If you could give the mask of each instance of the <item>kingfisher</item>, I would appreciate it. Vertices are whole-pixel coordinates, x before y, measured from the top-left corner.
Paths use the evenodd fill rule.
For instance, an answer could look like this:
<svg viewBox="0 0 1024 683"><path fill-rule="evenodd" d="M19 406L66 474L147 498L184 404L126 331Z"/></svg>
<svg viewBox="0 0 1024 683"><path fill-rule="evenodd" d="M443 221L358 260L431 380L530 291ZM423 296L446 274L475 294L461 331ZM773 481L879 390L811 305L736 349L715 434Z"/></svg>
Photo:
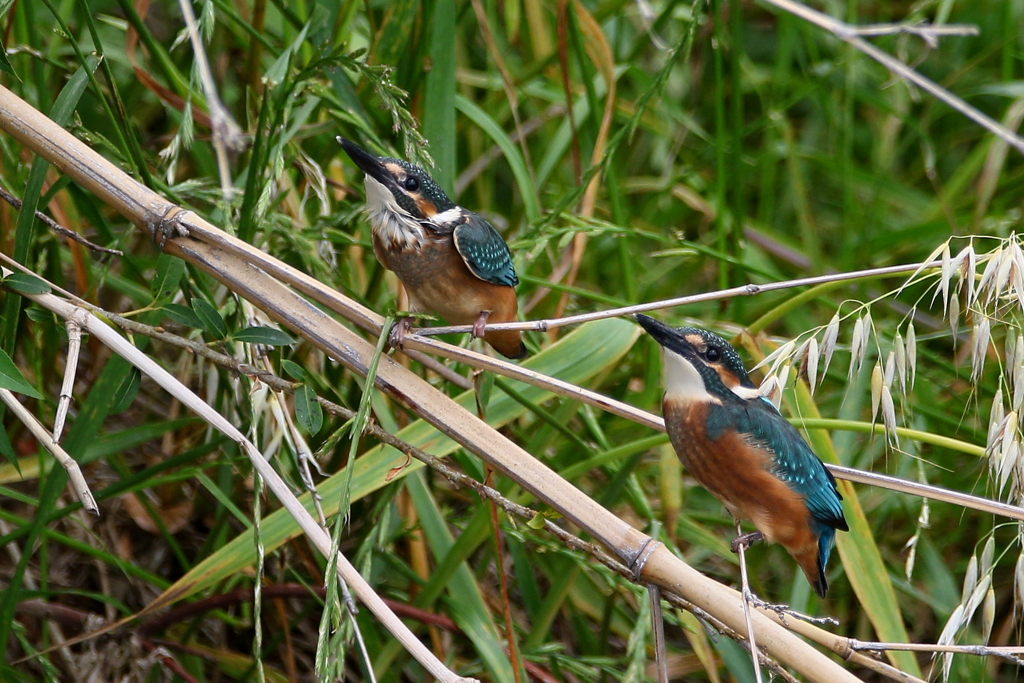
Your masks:
<svg viewBox="0 0 1024 683"><path fill-rule="evenodd" d="M723 503L734 518L752 521L757 530L733 540L733 552L758 540L781 544L797 562L817 594L824 598L828 587L825 570L837 530L849 531L835 479L799 433L752 383L737 352L727 341L712 332L694 327L674 328L639 313L635 320L663 347L664 363L663 415L670 441L685 467L697 481Z"/></svg>
<svg viewBox="0 0 1024 683"><path fill-rule="evenodd" d="M486 331L485 324L516 321L518 309L515 288L519 283L508 246L494 227L482 217L455 204L422 168L404 160L374 156L353 142L339 136L337 140L356 166L365 173L366 212L371 223L373 248L378 261L386 268L393 271L406 288L412 312L433 312L451 324L473 324L473 336L482 338L507 358L524 358L527 352L519 331ZM394 341L399 346L410 325L409 317L396 324Z"/></svg>

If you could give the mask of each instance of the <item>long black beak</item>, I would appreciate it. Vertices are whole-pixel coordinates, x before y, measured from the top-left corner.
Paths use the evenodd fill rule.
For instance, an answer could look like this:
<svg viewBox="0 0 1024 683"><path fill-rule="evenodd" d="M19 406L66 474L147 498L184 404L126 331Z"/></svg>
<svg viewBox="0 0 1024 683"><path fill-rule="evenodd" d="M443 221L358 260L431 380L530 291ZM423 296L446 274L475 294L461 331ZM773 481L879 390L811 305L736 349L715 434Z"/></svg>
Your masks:
<svg viewBox="0 0 1024 683"><path fill-rule="evenodd" d="M694 352L692 345L675 329L651 317L641 314L635 314L635 320L662 346L681 355L688 356Z"/></svg>
<svg viewBox="0 0 1024 683"><path fill-rule="evenodd" d="M382 184L390 190L395 191L397 187L394 178L379 159L368 152L355 143L338 135L336 139L351 159L362 171Z"/></svg>

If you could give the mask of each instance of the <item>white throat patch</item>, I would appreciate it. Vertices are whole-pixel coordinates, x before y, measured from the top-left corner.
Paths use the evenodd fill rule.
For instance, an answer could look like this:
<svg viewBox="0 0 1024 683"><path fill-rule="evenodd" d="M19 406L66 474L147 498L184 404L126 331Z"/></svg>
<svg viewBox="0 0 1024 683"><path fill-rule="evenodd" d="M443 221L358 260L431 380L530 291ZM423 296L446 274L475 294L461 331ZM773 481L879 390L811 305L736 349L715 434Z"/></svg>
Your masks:
<svg viewBox="0 0 1024 683"><path fill-rule="evenodd" d="M697 402L720 402L706 390L702 378L693 365L678 354L666 348L663 352L665 400L679 401L684 403Z"/></svg>
<svg viewBox="0 0 1024 683"><path fill-rule="evenodd" d="M437 213L430 217L430 221L434 224L440 226L445 226L463 217L463 210L458 207L454 207L443 212Z"/></svg>
<svg viewBox="0 0 1024 683"><path fill-rule="evenodd" d="M383 244L384 248L397 249L416 248L425 238L424 230L415 218L399 205L388 188L367 174L365 178L366 204L365 211L370 221L373 233Z"/></svg>
<svg viewBox="0 0 1024 683"><path fill-rule="evenodd" d="M757 388L749 387L745 387L741 385L730 387L734 394L745 400L749 400L758 398L762 398L760 392Z"/></svg>

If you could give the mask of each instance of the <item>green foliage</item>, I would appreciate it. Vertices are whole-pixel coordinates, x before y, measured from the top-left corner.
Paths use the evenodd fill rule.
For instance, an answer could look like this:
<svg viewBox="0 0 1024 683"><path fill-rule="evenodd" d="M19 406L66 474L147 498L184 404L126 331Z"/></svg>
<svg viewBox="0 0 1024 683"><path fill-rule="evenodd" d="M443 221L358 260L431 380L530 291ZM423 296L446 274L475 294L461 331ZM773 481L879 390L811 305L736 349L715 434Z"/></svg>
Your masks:
<svg viewBox="0 0 1024 683"><path fill-rule="evenodd" d="M333 141L340 133L379 153L423 162L460 204L489 218L513 247L523 319L547 318L740 286L939 259L946 268L909 273L709 300L664 312L667 318L739 335L750 363L781 347L764 372L782 383L787 415L840 420L851 429L808 432L824 460L1018 503L1024 488L1009 459L1020 452L1023 263L1016 260L1024 168L1020 152L822 30L766 5L692 2L630 3L612 0L552 4L536 0L198 3L218 97L244 133L248 148L229 159L230 178L220 178L205 94L176 3L155 3L146 18L128 1L0 3L7 25L0 64L6 86L152 188L381 314L399 309L396 281L373 257L368 226L361 215L362 178ZM487 504L321 409L318 395L441 457L515 501L538 508L536 525L499 516L517 642L523 657L563 681L638 678L645 653L645 598L623 579L537 529L556 515L351 372L280 330L258 324L220 282L153 247L140 231L6 136L0 136L0 182L24 202L24 211L0 207L0 249L46 280L93 303L299 382L293 395L265 396L266 385L133 331L133 340L266 449L295 491L313 477L327 513L348 508L351 522L338 530L338 542L383 596L449 617L454 625L415 625L418 636L444 644L447 661L462 674L513 681ZM15 610L29 596L103 615L103 584L118 618L137 611L169 586L197 600L252 586L253 534L240 521L254 510L251 466L195 420L175 421L180 406L126 364L86 341L64 446L84 465L105 521L80 528L70 497L58 504L65 478L7 410L0 452L18 461L0 466L0 553L11 559L0 601L0 640L10 661L50 644L36 617ZM748 553L754 591L767 599L840 619L843 636L935 643L946 628L959 643L1018 643L1021 545L1016 525L949 504L859 485L845 489L853 531L842 538L827 601L818 601L784 550L760 545ZM716 579L737 583L731 522L719 503L674 466L662 436L632 422L503 378L481 379L458 399L590 495ZM979 37L944 36L936 49L909 32L870 39L1011 129L1023 118L1021 4L980 2L847 3L844 22L976 23ZM657 346L620 319L559 336L528 332L531 367L656 413L661 395ZM0 384L22 395L43 424L52 424L66 354L67 336L46 317L20 314L42 280L14 275L0 292ZM212 615L226 630L176 622L161 637L187 643L178 660L198 680L246 678L252 671L251 607L242 598ZM311 660L322 603L313 590L262 611L267 679ZM325 567L274 500L264 499L265 583L321 586ZM686 654L698 677L745 676L750 660L729 642L711 645L693 621L666 613L670 654ZM425 680L425 674L372 618L357 619L379 681ZM1016 670L1003 661L955 657L949 680L1015 680ZM37 209L125 256L98 255L63 241L35 219ZM351 631L342 631L345 670L355 680L369 680ZM160 520L154 534L122 496L133 491ZM110 645L104 676L112 680L129 670ZM48 678L41 665L13 665L24 681ZM930 664L905 653L891 658L909 672ZM977 617L948 627L947 620L975 601ZM796 378L807 378L814 338L814 398ZM304 438L322 473L297 458ZM293 412L299 432L278 421L276 409ZM62 671L67 661L47 654L46 665ZM992 614L984 616L987 586L994 589ZM444 392L460 392L423 369ZM977 580L964 587L973 558Z"/></svg>

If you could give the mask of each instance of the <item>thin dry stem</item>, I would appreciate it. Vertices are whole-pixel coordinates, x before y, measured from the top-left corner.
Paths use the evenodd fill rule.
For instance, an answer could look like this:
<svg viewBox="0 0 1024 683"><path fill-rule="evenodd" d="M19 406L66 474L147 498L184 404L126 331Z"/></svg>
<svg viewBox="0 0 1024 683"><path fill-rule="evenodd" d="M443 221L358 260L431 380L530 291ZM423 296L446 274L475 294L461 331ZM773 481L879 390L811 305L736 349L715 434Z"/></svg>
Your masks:
<svg viewBox="0 0 1024 683"><path fill-rule="evenodd" d="M938 653L963 654L998 657L1020 666L1024 665L1024 658L1017 656L1024 654L1024 646L996 646L974 645L943 645L923 643L895 643L864 641L849 638L849 648L860 651L904 651Z"/></svg>
<svg viewBox="0 0 1024 683"><path fill-rule="evenodd" d="M739 559L741 577L742 595L748 642L756 681L762 683L762 676L759 664L758 650L751 612L751 605L753 596L750 590L745 556L746 546L745 542L740 542L736 547ZM735 525L737 536L741 536L742 532L740 521L736 520Z"/></svg>
<svg viewBox="0 0 1024 683"><path fill-rule="evenodd" d="M95 500L77 462L53 440L51 433L41 424L31 412L20 403L13 393L6 389L0 388L0 398L26 427L43 447L47 449L67 472L73 489L77 497L87 511L99 516L99 510Z"/></svg>
<svg viewBox="0 0 1024 683"><path fill-rule="evenodd" d="M54 421L53 434L53 442L60 443L67 416L70 407L80 354L81 344L81 325L76 319L68 319L65 325L69 340L67 357L59 399Z"/></svg>
<svg viewBox="0 0 1024 683"><path fill-rule="evenodd" d="M91 250L102 253L121 256L124 254L120 250L103 247L92 242L75 232L62 226L44 213L36 210L35 217L60 235L79 243ZM2 188L0 188L0 200L1 198L19 211L24 203L22 201Z"/></svg>
<svg viewBox="0 0 1024 683"><path fill-rule="evenodd" d="M792 0L766 0L771 4L826 30L864 54L878 62L891 71L894 75L909 81L988 130L1014 147L1024 154L1024 140L1020 136L955 95L922 75L901 61L859 37L857 27L843 23L831 17Z"/></svg>
<svg viewBox="0 0 1024 683"><path fill-rule="evenodd" d="M202 84L211 121L212 139L217 158L223 201L230 205L234 191L229 164L229 153L239 153L245 149L246 141L244 134L220 100L204 47L203 42L190 0L178 0L193 49L200 80Z"/></svg>
<svg viewBox="0 0 1024 683"><path fill-rule="evenodd" d="M810 286L834 282L900 274L925 269L941 267L941 262L937 260L929 262L885 267L803 278L764 284L749 284L733 288L587 313L563 317L529 321L487 324L485 329L489 331L512 330L545 332L552 329L608 318L630 316L634 314L709 301L716 301L797 287ZM473 328L469 325L420 328L411 331L410 336L435 336L444 334L471 333Z"/></svg>
<svg viewBox="0 0 1024 683"><path fill-rule="evenodd" d="M330 552L331 540L328 531L314 520L255 446L232 424L182 384L172 375L92 314L87 314L80 322L93 336L132 364L216 429L236 442L271 490L300 526L313 545L326 557ZM458 676L444 665L387 606L344 556L339 552L337 559L338 576L349 585L380 621L425 668L438 680L449 683L461 683L474 680ZM53 294L26 295L33 301L62 317L81 316L81 309ZM48 433L42 428L40 439L54 454L67 467L78 464L51 441ZM11 410L27 417L26 425L38 424L28 411L15 400ZM86 498L80 493L84 505L89 508ZM5 390L0 390L0 396L6 401Z"/></svg>

